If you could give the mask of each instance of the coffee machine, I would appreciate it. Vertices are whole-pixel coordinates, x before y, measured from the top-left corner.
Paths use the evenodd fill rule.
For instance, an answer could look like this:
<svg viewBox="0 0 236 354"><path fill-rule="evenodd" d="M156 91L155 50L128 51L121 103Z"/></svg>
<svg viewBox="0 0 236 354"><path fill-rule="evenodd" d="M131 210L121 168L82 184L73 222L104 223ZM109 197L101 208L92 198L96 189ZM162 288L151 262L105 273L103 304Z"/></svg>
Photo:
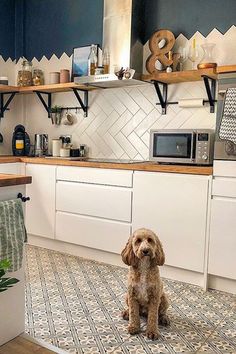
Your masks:
<svg viewBox="0 0 236 354"><path fill-rule="evenodd" d="M14 129L13 135L12 138L12 151L14 156L25 156L29 155L30 151L30 139L28 134L25 130L25 127L22 125L17 125Z"/></svg>

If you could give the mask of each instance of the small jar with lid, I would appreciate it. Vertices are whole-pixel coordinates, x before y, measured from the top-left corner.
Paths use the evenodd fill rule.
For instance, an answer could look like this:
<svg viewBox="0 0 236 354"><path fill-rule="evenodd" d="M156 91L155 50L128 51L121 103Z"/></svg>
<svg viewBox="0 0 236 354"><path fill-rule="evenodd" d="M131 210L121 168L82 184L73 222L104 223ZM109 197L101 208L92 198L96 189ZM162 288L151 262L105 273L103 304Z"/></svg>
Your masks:
<svg viewBox="0 0 236 354"><path fill-rule="evenodd" d="M18 75L17 82L18 86L31 86L32 84L32 62L25 60L22 63L22 68L19 72L18 70Z"/></svg>
<svg viewBox="0 0 236 354"><path fill-rule="evenodd" d="M33 72L33 84L34 86L43 85L44 83L44 75L42 70L38 69L34 69Z"/></svg>

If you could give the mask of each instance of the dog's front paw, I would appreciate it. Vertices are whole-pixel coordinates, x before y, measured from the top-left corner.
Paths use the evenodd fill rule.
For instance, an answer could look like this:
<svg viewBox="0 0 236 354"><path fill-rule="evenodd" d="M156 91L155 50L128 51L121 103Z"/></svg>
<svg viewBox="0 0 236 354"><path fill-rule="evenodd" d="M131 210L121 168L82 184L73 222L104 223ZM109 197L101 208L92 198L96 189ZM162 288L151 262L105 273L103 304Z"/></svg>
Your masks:
<svg viewBox="0 0 236 354"><path fill-rule="evenodd" d="M168 316L169 315L161 315L163 316L159 316L159 318L158 323L163 326L169 326L170 324L170 320Z"/></svg>
<svg viewBox="0 0 236 354"><path fill-rule="evenodd" d="M127 309L128 310L123 310L122 313L122 318L125 320L129 320L129 310Z"/></svg>
<svg viewBox="0 0 236 354"><path fill-rule="evenodd" d="M138 334L140 331L140 327L139 326L129 325L128 328L128 332L132 335Z"/></svg>
<svg viewBox="0 0 236 354"><path fill-rule="evenodd" d="M146 332L147 339L148 338L154 341L155 340L159 338L160 334L160 332L156 329L147 329Z"/></svg>

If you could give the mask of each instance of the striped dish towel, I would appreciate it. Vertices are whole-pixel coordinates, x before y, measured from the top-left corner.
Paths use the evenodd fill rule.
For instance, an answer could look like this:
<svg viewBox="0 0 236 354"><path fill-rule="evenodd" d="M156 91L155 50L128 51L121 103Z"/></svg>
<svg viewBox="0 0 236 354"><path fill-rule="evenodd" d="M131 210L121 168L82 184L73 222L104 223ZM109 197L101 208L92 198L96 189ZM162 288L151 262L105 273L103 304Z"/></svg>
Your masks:
<svg viewBox="0 0 236 354"><path fill-rule="evenodd" d="M24 222L24 218L22 206L22 202L19 198L15 200L12 200L0 202L0 260L8 260L11 262L11 266L7 271L16 271L22 267L23 255L23 245L27 238Z"/></svg>
<svg viewBox="0 0 236 354"><path fill-rule="evenodd" d="M236 144L236 88L228 88L226 92L224 102L222 118L220 123L219 132L219 137L220 139L230 141Z"/></svg>

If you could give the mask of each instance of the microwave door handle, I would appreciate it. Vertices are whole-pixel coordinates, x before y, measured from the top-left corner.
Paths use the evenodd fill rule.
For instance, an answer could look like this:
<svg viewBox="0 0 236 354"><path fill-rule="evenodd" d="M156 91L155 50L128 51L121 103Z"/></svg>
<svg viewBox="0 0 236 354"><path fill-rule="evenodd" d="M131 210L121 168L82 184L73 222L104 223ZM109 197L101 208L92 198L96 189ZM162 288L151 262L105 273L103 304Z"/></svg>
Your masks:
<svg viewBox="0 0 236 354"><path fill-rule="evenodd" d="M194 159L194 152L196 149L196 133L193 132L192 134L191 143L191 155L190 157L193 162Z"/></svg>

